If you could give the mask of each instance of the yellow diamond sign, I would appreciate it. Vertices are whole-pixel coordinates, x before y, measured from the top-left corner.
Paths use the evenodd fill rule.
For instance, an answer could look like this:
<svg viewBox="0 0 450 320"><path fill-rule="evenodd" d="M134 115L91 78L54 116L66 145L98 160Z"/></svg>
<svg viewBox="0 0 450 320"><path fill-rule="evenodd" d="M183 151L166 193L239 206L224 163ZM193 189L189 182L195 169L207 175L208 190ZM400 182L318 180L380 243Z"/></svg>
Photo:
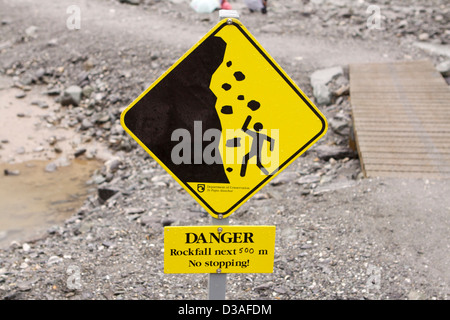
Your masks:
<svg viewBox="0 0 450 320"><path fill-rule="evenodd" d="M238 20L225 19L218 24L121 113L121 122L126 131L157 161L215 218L228 216L284 169L325 134L327 127L326 119L321 113Z"/></svg>

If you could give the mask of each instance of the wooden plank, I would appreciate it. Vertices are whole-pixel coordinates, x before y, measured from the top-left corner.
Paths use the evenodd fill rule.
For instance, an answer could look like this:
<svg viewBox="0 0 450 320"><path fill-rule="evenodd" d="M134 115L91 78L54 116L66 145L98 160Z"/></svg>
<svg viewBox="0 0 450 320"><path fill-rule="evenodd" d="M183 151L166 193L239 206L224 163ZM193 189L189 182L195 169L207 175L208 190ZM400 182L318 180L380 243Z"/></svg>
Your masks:
<svg viewBox="0 0 450 320"><path fill-rule="evenodd" d="M433 111L433 109L438 110L448 110L444 104L448 100L428 101L422 101L406 102L400 103L390 100L386 100L378 99L376 103L372 102L376 100L364 101L360 99L353 100L349 99L356 109L363 109L386 110L395 109L406 110L410 109L415 110L426 110Z"/></svg>
<svg viewBox="0 0 450 320"><path fill-rule="evenodd" d="M434 72L436 71L430 61L425 61L401 62L384 63L374 64L354 64L350 65L350 74L355 75L361 74L367 77L369 73L379 73L384 72L389 74L403 72Z"/></svg>
<svg viewBox="0 0 450 320"><path fill-rule="evenodd" d="M395 143L393 142L402 143L413 143L424 140L423 136L416 135L412 135L408 136L408 135L403 136L399 135L379 135L361 134L358 136L361 142L369 143L373 141L380 143ZM432 137L433 143L450 143L450 134L446 135ZM430 136L426 138L431 138Z"/></svg>
<svg viewBox="0 0 450 320"><path fill-rule="evenodd" d="M374 164L365 164L365 169L368 171L391 171L396 172L394 171L409 172L421 172L446 173L450 174L450 166L445 167L443 166L437 167L433 166L411 165L396 165Z"/></svg>
<svg viewBox="0 0 450 320"><path fill-rule="evenodd" d="M360 85L354 85L351 92L354 96L355 93L392 93L397 91L390 86L374 84L370 84L370 91L368 91L368 85L364 85L358 84ZM435 93L446 92L450 91L449 89L434 85L424 86L418 86L420 87L409 85L411 86L402 86L402 92L421 93Z"/></svg>
<svg viewBox="0 0 450 320"><path fill-rule="evenodd" d="M438 116L432 115L426 115L414 114L414 118L407 114L387 114L384 119L379 117L379 115L365 114L360 114L356 113L353 115L358 118L357 122L360 124L367 122L372 122L370 121L384 123L407 122L408 118L412 118L410 121L420 123L434 123L449 124L450 121L446 119L445 115Z"/></svg>
<svg viewBox="0 0 450 320"><path fill-rule="evenodd" d="M385 114L392 116L399 116L399 117L407 115L413 113L419 116L424 117L440 117L444 116L450 118L450 111L443 108L439 110L434 109L432 112L428 109L413 109L411 108L406 110L390 108L391 109L384 110ZM358 114L358 117L363 116L372 117L376 117L380 115L380 111L375 108L354 108L352 111L353 114ZM439 112L436 116L435 112Z"/></svg>
<svg viewBox="0 0 450 320"><path fill-rule="evenodd" d="M398 153L399 157L397 158L389 158L387 159L379 157L365 157L365 165L371 164L375 165L391 165L396 166L400 165L413 166L436 166L436 159L432 159L431 157L417 158L412 158L401 156ZM445 159L439 159L443 167L450 167L450 158Z"/></svg>
<svg viewBox="0 0 450 320"><path fill-rule="evenodd" d="M394 85L398 85L403 83L403 81L412 82L411 79L415 79L426 78L430 80L437 80L440 74L436 71L426 72L422 72L418 71L418 72L413 71L405 72L397 72L393 71L393 72L386 71L384 72L371 72L356 74L352 74L353 78L351 80L356 81L363 78L370 80L380 80L384 79L389 80L395 79Z"/></svg>
<svg viewBox="0 0 450 320"><path fill-rule="evenodd" d="M360 132L358 135L359 139L367 141L369 140L384 141L388 141L392 140L401 141L408 138L416 138L422 140L424 137L417 132L410 133L408 132L397 132L370 131L366 132ZM450 133L442 134L439 132L427 132L427 138L432 139L435 141L448 140L450 136Z"/></svg>
<svg viewBox="0 0 450 320"><path fill-rule="evenodd" d="M359 142L364 144L365 146L370 147L377 147L381 145L392 145L398 147L398 146L402 147L415 148L423 147L427 145L425 141L414 140L412 141L397 141L389 140L385 141L381 140L369 140L361 139L359 136ZM441 141L433 141L433 146L445 149L450 149L450 140L445 140Z"/></svg>
<svg viewBox="0 0 450 320"><path fill-rule="evenodd" d="M426 153L408 153L406 154L401 152L393 153L395 152L383 153L372 151L368 151L364 153L364 160L385 161L404 159L412 159L424 161L422 160L428 160L434 156L439 157L443 161L450 161L450 154L440 154L438 155Z"/></svg>
<svg viewBox="0 0 450 320"><path fill-rule="evenodd" d="M396 87L400 87L419 86L419 85L416 81L409 79L403 79L395 81L392 79L387 79L382 77L378 78L365 78L361 77L360 79L354 78L350 81L350 87L351 85L350 91L355 86L360 88L366 85L366 89L369 89L368 86L386 86L392 89ZM441 78L433 77L432 79L428 79L426 83L420 83L420 87L431 88L437 85L445 84L445 79ZM442 90L446 90L443 87Z"/></svg>
<svg viewBox="0 0 450 320"><path fill-rule="evenodd" d="M382 104L378 101L372 100L369 101L364 99L350 99L355 108L364 107L373 107L380 108L383 106L388 106L385 109L396 107L411 108L424 106L428 107L432 107L441 108L447 109L445 105L442 104L442 101L435 102L431 101L424 103L421 101L405 101L401 102L397 101L388 101Z"/></svg>
<svg viewBox="0 0 450 320"><path fill-rule="evenodd" d="M362 153L370 151L370 152L385 153L401 153L405 154L405 156L409 153L418 154L416 153L429 154L445 154L450 155L450 148L435 147L425 148L424 147L402 146L387 145L383 146L373 146L367 147L365 145L359 148Z"/></svg>
<svg viewBox="0 0 450 320"><path fill-rule="evenodd" d="M370 131L393 132L397 132L414 133L419 132L424 134L429 132L436 133L441 133L446 134L450 133L450 129L447 125L447 127L437 127L433 126L428 128L416 128L412 126L408 127L396 127L395 129L390 126L362 126L354 125L354 129L356 130L360 129L366 131Z"/></svg>
<svg viewBox="0 0 450 320"><path fill-rule="evenodd" d="M366 176L369 178L376 177L385 177L390 178L394 177L398 178L419 179L449 179L450 177L450 173L439 173L429 172L425 173L421 171L419 172L414 172L408 171L410 172L392 171L371 170Z"/></svg>
<svg viewBox="0 0 450 320"><path fill-rule="evenodd" d="M368 92L367 91L361 92L352 92L351 99L356 99L361 98L366 99L377 98L381 98L384 100L390 99L393 100L398 100L402 101L406 99L410 100L423 100L421 99L442 100L450 98L450 90L444 91L442 90L438 92L433 91L409 92L404 91L400 92L393 91L389 92L372 92L374 91Z"/></svg>
<svg viewBox="0 0 450 320"><path fill-rule="evenodd" d="M373 67L366 68L362 67L351 69L350 71L352 75L364 77L369 78L373 75L380 74L385 74L389 76L393 74L397 74L412 73L433 73L437 71L432 69L431 69L429 65L427 67L426 65L414 67L402 66L397 67L393 65L389 66L388 64L383 67L377 68L378 67L372 68Z"/></svg>
<svg viewBox="0 0 450 320"><path fill-rule="evenodd" d="M406 61L394 61L382 63L375 63L371 64L363 63L357 63L350 65L350 69L354 68L356 72L360 70L369 69L369 70L385 68L387 67L394 68L421 68L433 66L429 60L423 59L424 60Z"/></svg>
<svg viewBox="0 0 450 320"><path fill-rule="evenodd" d="M391 78L386 74L371 74L369 78L362 76L353 76L353 78L350 82L351 87L356 81L362 84L369 83L373 85L377 85L381 84L386 85L390 85L393 89L397 89L405 86L418 85L418 80L414 81L411 79L427 78L427 82L423 84L430 87L430 84L433 84L439 85L446 82L438 72L434 73L405 73L401 75L396 75L395 79Z"/></svg>
<svg viewBox="0 0 450 320"><path fill-rule="evenodd" d="M406 133L404 132L388 132L388 133L380 131L366 130L360 130L357 135L364 136L372 136L374 137L379 136L383 137L387 136L398 137L422 137L422 136L421 132ZM436 137L448 137L448 133L443 133L429 132L428 131L427 136L435 138Z"/></svg>
<svg viewBox="0 0 450 320"><path fill-rule="evenodd" d="M409 120L407 116L405 117L394 117L390 118L384 117L365 117L358 120L358 124L362 125L366 124L368 125L373 124L378 125L389 124L393 125L412 124L419 124L428 125L441 124L448 125L449 121L445 119L433 118L422 118L416 116Z"/></svg>

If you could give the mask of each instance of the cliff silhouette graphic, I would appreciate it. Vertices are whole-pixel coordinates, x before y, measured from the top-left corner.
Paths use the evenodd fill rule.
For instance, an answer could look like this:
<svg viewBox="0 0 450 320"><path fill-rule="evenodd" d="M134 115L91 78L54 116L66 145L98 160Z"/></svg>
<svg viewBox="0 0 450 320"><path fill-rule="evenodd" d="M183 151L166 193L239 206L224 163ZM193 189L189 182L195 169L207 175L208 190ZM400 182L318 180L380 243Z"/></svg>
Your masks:
<svg viewBox="0 0 450 320"><path fill-rule="evenodd" d="M174 165L171 159L171 151L180 141L171 141L171 135L175 129L187 129L191 135L191 150L194 151L194 121L202 121L202 136L207 129L214 129L223 130L215 106L217 99L210 88L211 78L223 61L227 44L222 38L211 36L203 42L182 61L124 115L124 123L147 148L159 159L164 163L169 170L183 182L229 183L223 164L194 164L194 155L191 151L191 164L184 164ZM212 142L207 142L202 145L202 149ZM217 147L220 141L214 141Z"/></svg>

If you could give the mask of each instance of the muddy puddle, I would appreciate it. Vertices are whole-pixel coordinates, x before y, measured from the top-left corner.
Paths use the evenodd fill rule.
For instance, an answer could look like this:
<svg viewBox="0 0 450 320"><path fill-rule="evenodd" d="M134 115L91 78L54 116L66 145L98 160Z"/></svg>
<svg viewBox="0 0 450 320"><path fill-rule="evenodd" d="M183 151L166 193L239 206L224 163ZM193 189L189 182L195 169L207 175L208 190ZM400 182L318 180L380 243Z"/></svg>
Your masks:
<svg viewBox="0 0 450 320"><path fill-rule="evenodd" d="M95 170L101 168L104 159L110 156L107 150L99 143L87 138L64 123L65 110L50 97L42 93L46 88L34 86L25 92L11 85L11 81L6 78L0 78L0 248L7 246L14 240L21 242L39 235L53 225L60 224L77 212L89 194L91 186L86 184ZM75 156L80 150L84 150L81 156Z"/></svg>
<svg viewBox="0 0 450 320"><path fill-rule="evenodd" d="M89 193L93 192L86 183L94 171L99 167L99 163L95 161L81 160L75 159L67 166L59 167L53 172L46 172L45 169L49 161L32 161L15 164L0 164L0 188L1 192L0 211L0 247L7 245L12 241L23 241L35 237L44 232L51 226L62 223L76 212L82 205Z"/></svg>

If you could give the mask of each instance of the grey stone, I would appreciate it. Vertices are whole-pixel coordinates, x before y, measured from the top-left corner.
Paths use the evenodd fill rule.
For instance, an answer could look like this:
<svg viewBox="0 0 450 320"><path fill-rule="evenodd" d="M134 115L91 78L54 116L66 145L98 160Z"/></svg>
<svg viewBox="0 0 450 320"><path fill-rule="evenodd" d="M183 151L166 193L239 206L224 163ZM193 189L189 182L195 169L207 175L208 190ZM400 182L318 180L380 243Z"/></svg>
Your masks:
<svg viewBox="0 0 450 320"><path fill-rule="evenodd" d="M131 215L132 214L141 214L145 212L145 208L136 207L134 208L129 208L125 209L125 214Z"/></svg>
<svg viewBox="0 0 450 320"><path fill-rule="evenodd" d="M24 154L25 152L25 148L24 147L20 147L16 149L16 153L20 155L20 154Z"/></svg>
<svg viewBox="0 0 450 320"><path fill-rule="evenodd" d="M13 44L13 42L11 41L7 41L5 42L1 42L0 45L0 50L2 50L12 46Z"/></svg>
<svg viewBox="0 0 450 320"><path fill-rule="evenodd" d="M329 89L326 85L322 84L316 84L313 88L313 94L315 98L317 104L322 105L329 105L331 102L331 93Z"/></svg>
<svg viewBox="0 0 450 320"><path fill-rule="evenodd" d="M275 186L288 183L298 178L298 176L296 172L282 172L275 178L270 182L270 184Z"/></svg>
<svg viewBox="0 0 450 320"><path fill-rule="evenodd" d="M140 224L144 226L154 225L158 223L159 223L158 219L152 216L146 215L145 215L140 218Z"/></svg>
<svg viewBox="0 0 450 320"><path fill-rule="evenodd" d="M14 96L18 99L21 99L25 97L26 97L26 93L22 91L22 92L19 93Z"/></svg>
<svg viewBox="0 0 450 320"><path fill-rule="evenodd" d="M278 287L274 289L274 291L280 294L285 294L289 291L284 287Z"/></svg>
<svg viewBox="0 0 450 320"><path fill-rule="evenodd" d="M256 193L254 197L253 195L253 199L256 200L261 200L270 199L271 197L272 196L268 193L257 193L257 195Z"/></svg>
<svg viewBox="0 0 450 320"><path fill-rule="evenodd" d="M48 259L47 264L49 266L50 266L61 263L63 260L63 258L56 256L52 256Z"/></svg>
<svg viewBox="0 0 450 320"><path fill-rule="evenodd" d="M76 150L74 154L75 157L78 157L86 153L86 149L85 148L81 148L81 149Z"/></svg>
<svg viewBox="0 0 450 320"><path fill-rule="evenodd" d="M53 47L57 46L58 42L58 39L54 38L52 39L47 42L47 46L49 47Z"/></svg>
<svg viewBox="0 0 450 320"><path fill-rule="evenodd" d="M312 86L314 87L315 85L322 84L326 85L331 82L331 81L344 73L343 68L339 66L335 67L318 70L311 74L310 79Z"/></svg>
<svg viewBox="0 0 450 320"><path fill-rule="evenodd" d="M104 247L109 248L114 246L114 243L110 241L103 241L102 244Z"/></svg>
<svg viewBox="0 0 450 320"><path fill-rule="evenodd" d="M44 109L48 108L48 104L44 101L40 100L34 100L36 101L32 101L31 104L34 105L38 106L39 108Z"/></svg>
<svg viewBox="0 0 450 320"><path fill-rule="evenodd" d="M97 174L96 176L95 174L92 180L95 184L99 185L105 182L106 181L106 177L105 177L101 174Z"/></svg>
<svg viewBox="0 0 450 320"><path fill-rule="evenodd" d="M140 4L140 0L119 0L120 3L125 3L133 5L138 5Z"/></svg>
<svg viewBox="0 0 450 320"><path fill-rule="evenodd" d="M425 300L426 298L424 294L418 291L412 290L408 293L407 299L408 297L408 300Z"/></svg>
<svg viewBox="0 0 450 320"><path fill-rule="evenodd" d="M157 175L151 178L151 181L155 183L169 183L172 179L173 178L169 175L167 174L163 174L161 175Z"/></svg>
<svg viewBox="0 0 450 320"><path fill-rule="evenodd" d="M89 85L87 85L83 87L82 91L82 95L87 98L89 98L93 92L95 90Z"/></svg>
<svg viewBox="0 0 450 320"><path fill-rule="evenodd" d="M32 283L28 281L24 281L26 282L19 283L17 286L20 291L30 291L32 288Z"/></svg>
<svg viewBox="0 0 450 320"><path fill-rule="evenodd" d="M304 176L297 180L296 183L301 185L303 184L307 184L316 183L320 182L320 176L318 175L307 175L309 176Z"/></svg>
<svg viewBox="0 0 450 320"><path fill-rule="evenodd" d="M65 106L71 104L75 106L78 106L81 101L82 91L82 89L78 86L70 86L64 90L63 94L61 98L61 104Z"/></svg>
<svg viewBox="0 0 450 320"><path fill-rule="evenodd" d="M100 123L102 124L107 122L110 121L110 117L108 113L99 113L96 118L95 121L96 123Z"/></svg>
<svg viewBox="0 0 450 320"><path fill-rule="evenodd" d="M20 175L20 171L18 170L14 170L4 169L4 175L7 176L15 176Z"/></svg>
<svg viewBox="0 0 450 320"><path fill-rule="evenodd" d="M336 191L338 190L352 187L356 185L356 182L352 180L348 180L350 181L343 181L335 182L325 186L320 186L315 189L313 193L313 195L318 195L329 192Z"/></svg>
<svg viewBox="0 0 450 320"><path fill-rule="evenodd" d="M331 103L331 92L327 85L333 80L339 76L344 74L343 68L339 66L331 68L323 69L315 71L310 77L310 81L313 88L313 93L316 100L317 104L322 105L327 105Z"/></svg>
<svg viewBox="0 0 450 320"><path fill-rule="evenodd" d="M272 282L266 282L268 283L264 283L259 285L255 287L254 288L255 291L261 291L269 289L272 287L273 287L274 283Z"/></svg>
<svg viewBox="0 0 450 320"><path fill-rule="evenodd" d="M82 71L78 76L77 81L78 79L78 84L82 84L89 81L89 72L85 71Z"/></svg>
<svg viewBox="0 0 450 320"><path fill-rule="evenodd" d="M93 127L93 126L92 122L88 119L83 119L81 125L80 129L83 130L87 130Z"/></svg>
<svg viewBox="0 0 450 320"><path fill-rule="evenodd" d="M418 35L418 39L421 41L425 41L429 39L430 37L428 33L422 33Z"/></svg>
<svg viewBox="0 0 450 320"><path fill-rule="evenodd" d="M141 217L141 214L129 214L128 216L127 214L127 219L130 221L134 221Z"/></svg>
<svg viewBox="0 0 450 320"><path fill-rule="evenodd" d="M35 73L35 77L38 79L42 79L44 77L45 73L45 69L41 68L39 68Z"/></svg>
<svg viewBox="0 0 450 320"><path fill-rule="evenodd" d="M63 156L60 157L54 161L54 164L58 167L66 167L70 165L71 163L71 162L67 157Z"/></svg>
<svg viewBox="0 0 450 320"><path fill-rule="evenodd" d="M330 128L336 133L342 136L344 136L348 137L350 133L350 128L351 126L350 119L346 119L338 117L335 117L327 120Z"/></svg>
<svg viewBox="0 0 450 320"><path fill-rule="evenodd" d="M413 43L413 45L419 48L429 52L432 54L440 55L450 57L450 45L443 45L430 43L422 42L417 42Z"/></svg>
<svg viewBox="0 0 450 320"><path fill-rule="evenodd" d="M122 164L122 162L119 158L115 157L110 159L105 162L106 171L109 173L115 173L119 169Z"/></svg>
<svg viewBox="0 0 450 320"><path fill-rule="evenodd" d="M444 77L449 77L450 75L450 60L447 60L437 65L436 68Z"/></svg>
<svg viewBox="0 0 450 320"><path fill-rule="evenodd" d="M57 88L53 88L48 90L44 93L50 96L55 96L60 95L61 91L61 90Z"/></svg>
<svg viewBox="0 0 450 320"><path fill-rule="evenodd" d="M165 218L167 219L163 219L161 223L163 227L169 226L173 224L175 221L176 220Z"/></svg>
<svg viewBox="0 0 450 320"><path fill-rule="evenodd" d="M347 147L340 146L336 146L322 145L323 146L319 146L315 149L317 153L317 156L322 160L327 161L332 158L336 160L343 159L347 157L349 158L353 158L355 156L355 152L351 149Z"/></svg>
<svg viewBox="0 0 450 320"><path fill-rule="evenodd" d="M38 28L35 26L32 26L28 27L25 31L25 32L28 37L35 38L37 37L37 32Z"/></svg>
<svg viewBox="0 0 450 320"><path fill-rule="evenodd" d="M52 163L47 164L45 168L45 172L53 172L57 170L57 166L56 164L52 162Z"/></svg>

